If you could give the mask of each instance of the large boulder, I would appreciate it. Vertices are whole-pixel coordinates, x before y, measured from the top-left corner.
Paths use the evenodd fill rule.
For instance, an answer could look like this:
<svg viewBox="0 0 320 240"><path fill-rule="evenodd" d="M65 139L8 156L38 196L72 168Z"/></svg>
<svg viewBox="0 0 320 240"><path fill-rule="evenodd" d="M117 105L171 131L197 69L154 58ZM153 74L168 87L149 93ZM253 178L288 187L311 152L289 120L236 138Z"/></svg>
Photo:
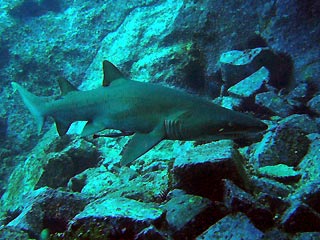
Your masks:
<svg viewBox="0 0 320 240"><path fill-rule="evenodd" d="M208 144L197 146L190 151L178 157L174 163L173 168L174 177L175 177L176 186L183 189L187 192L193 194L207 197L213 200L221 200L222 198L223 188L222 179L230 179L239 185L246 189L250 189L250 183L242 161L244 161L232 142L233 141L226 140L215 142Z"/></svg>

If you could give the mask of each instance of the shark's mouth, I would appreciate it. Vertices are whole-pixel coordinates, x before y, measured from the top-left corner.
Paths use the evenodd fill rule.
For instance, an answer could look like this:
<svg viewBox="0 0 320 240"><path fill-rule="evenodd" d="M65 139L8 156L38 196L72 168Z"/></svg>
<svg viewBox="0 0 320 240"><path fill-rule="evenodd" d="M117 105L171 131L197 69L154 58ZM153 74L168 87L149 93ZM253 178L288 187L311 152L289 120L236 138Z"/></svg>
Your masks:
<svg viewBox="0 0 320 240"><path fill-rule="evenodd" d="M245 130L243 131L225 132L220 132L216 134L216 137L219 139L234 139L243 138L247 138L249 139L258 137L263 135L266 131L266 130L261 131L253 130L252 131L248 130L249 131Z"/></svg>

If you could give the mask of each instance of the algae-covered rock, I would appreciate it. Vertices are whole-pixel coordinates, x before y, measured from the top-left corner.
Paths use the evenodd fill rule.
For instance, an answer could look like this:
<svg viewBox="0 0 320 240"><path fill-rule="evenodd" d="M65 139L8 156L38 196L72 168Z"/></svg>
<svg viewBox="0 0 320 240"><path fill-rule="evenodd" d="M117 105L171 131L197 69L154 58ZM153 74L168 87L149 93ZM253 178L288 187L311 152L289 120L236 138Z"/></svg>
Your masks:
<svg viewBox="0 0 320 240"><path fill-rule="evenodd" d="M149 204L122 197L117 197L115 198L107 196L96 200L87 205L84 210L74 217L69 226L69 230L64 233L65 238L66 237L72 238L81 236L81 237L89 239L102 239L115 237L120 240L126 233L130 239L144 229L152 224L160 224L162 220L163 210L162 210L154 204Z"/></svg>
<svg viewBox="0 0 320 240"><path fill-rule="evenodd" d="M126 197L140 201L147 202L151 202L155 200L170 188L171 182L169 171L167 167L164 169L144 173L140 173L130 168L123 168L118 171L109 171L103 166L88 169L72 178L68 184L69 189L79 192L88 196L96 197L100 197L108 194L113 197L118 196ZM161 196L159 200L163 198Z"/></svg>
<svg viewBox="0 0 320 240"><path fill-rule="evenodd" d="M271 166L267 166L261 167L257 169L259 175L266 177L272 178L278 181L285 183L293 183L299 181L301 177L301 175L299 172L295 171L293 167L290 167L284 164L276 164L278 165Z"/></svg>

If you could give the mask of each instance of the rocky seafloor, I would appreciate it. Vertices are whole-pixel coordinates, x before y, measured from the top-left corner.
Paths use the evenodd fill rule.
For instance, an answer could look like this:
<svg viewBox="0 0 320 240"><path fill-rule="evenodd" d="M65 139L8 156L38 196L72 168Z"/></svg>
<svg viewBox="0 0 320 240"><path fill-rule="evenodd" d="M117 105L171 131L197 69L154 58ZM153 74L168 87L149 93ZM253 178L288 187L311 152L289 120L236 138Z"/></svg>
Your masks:
<svg viewBox="0 0 320 240"><path fill-rule="evenodd" d="M0 239L263 239L320 239L320 234L320 96L320 44L320 2L311 0L255 1L193 1L151 0L121 1L2 0L0 6L0 74L1 78L0 139L1 178ZM176 87L211 100L220 105L256 116L269 125L268 130L257 139L223 140L209 143L201 142L164 141L128 167L119 167L120 153L130 137L114 138L80 138L77 134L80 125L74 125L67 136L60 138L50 122L39 137L33 119L11 87L9 82L16 81L37 95L59 95L56 79L63 76L83 90L95 88L102 83L102 62L105 58L114 63L131 79Z"/></svg>

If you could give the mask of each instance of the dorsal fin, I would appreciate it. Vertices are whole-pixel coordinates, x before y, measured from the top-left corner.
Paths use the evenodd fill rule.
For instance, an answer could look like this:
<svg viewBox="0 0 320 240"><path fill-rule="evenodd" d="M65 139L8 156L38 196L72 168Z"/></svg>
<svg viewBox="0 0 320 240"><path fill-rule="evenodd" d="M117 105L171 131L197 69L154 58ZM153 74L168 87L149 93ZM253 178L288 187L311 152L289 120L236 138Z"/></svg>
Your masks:
<svg viewBox="0 0 320 240"><path fill-rule="evenodd" d="M124 79L124 77L123 75L117 67L116 67L110 62L106 60L104 60L103 63L103 75L104 73L103 82L102 86L107 86L111 84L114 81L118 79Z"/></svg>
<svg viewBox="0 0 320 240"><path fill-rule="evenodd" d="M70 92L74 91L78 91L78 89L66 79L62 77L60 78L58 78L58 83L61 91L61 95L63 96L69 93Z"/></svg>

